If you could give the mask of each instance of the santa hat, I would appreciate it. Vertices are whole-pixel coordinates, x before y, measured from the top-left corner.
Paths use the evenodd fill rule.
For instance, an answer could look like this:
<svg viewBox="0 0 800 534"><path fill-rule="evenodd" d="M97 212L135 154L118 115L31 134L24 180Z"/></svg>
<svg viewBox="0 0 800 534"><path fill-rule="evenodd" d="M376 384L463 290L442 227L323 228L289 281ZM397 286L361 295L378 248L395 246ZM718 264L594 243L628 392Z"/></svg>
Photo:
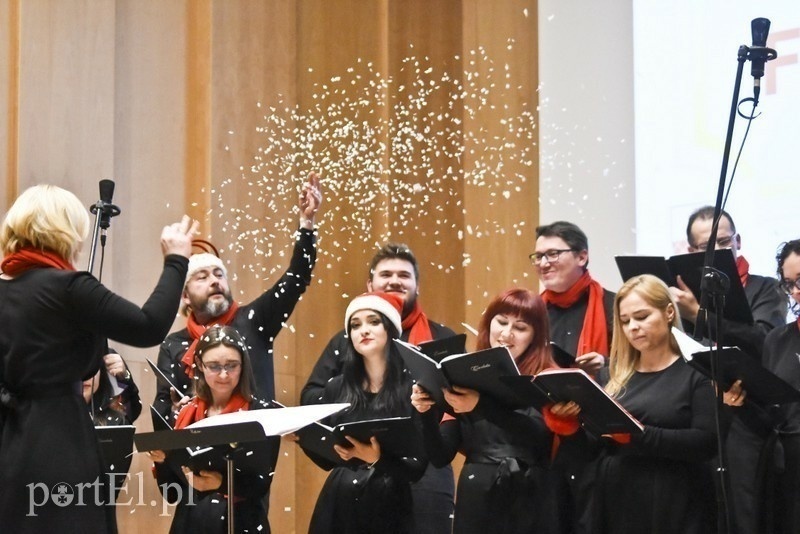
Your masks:
<svg viewBox="0 0 800 534"><path fill-rule="evenodd" d="M222 270L223 274L227 277L227 271L221 259L218 257L210 253L200 253L190 256L187 273L184 286L189 282L192 276L200 270L207 268L218 269Z"/></svg>
<svg viewBox="0 0 800 534"><path fill-rule="evenodd" d="M359 311L366 310L371 310L376 311L384 315L396 328L398 333L402 333L402 321L401 312L404 304L402 298L395 294L379 292L361 294L353 299L347 308L345 315L345 331L349 331L350 320L353 314Z"/></svg>

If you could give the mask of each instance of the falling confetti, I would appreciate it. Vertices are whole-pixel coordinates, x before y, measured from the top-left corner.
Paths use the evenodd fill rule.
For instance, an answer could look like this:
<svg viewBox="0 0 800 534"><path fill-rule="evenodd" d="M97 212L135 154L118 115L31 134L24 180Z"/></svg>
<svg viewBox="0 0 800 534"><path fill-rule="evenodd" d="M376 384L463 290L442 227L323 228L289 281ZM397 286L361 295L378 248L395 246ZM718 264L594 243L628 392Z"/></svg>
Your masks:
<svg viewBox="0 0 800 534"><path fill-rule="evenodd" d="M261 118L256 130L256 149L252 162L240 165L240 176L226 178L211 193L213 206L208 213L225 242L226 251L255 253L251 264L241 266L240 275L249 273L263 281L286 269L286 264L275 259L288 256L282 241L276 238L296 229L297 213L286 208L294 205L308 171L320 171L325 203L316 220L318 227L335 227L337 238L319 247L315 278L339 287L336 280L324 280L325 272L353 251L374 250L390 239L402 241L405 236L431 232L429 220L436 222L432 243L440 244L445 230L460 238L485 239L512 232L521 235L524 220L510 226L490 217L464 224L464 188L480 188L490 206L500 207L488 213L503 213L502 204L521 192L529 176L535 174L538 158L535 100L511 109L507 102L520 100L520 88L508 63L494 62L482 46L461 57L452 58L464 69L460 73L432 66L427 57L406 56L395 79L378 71L373 63L358 59L355 64L312 88L310 106L288 106L280 96L256 103L256 112ZM467 255L456 266L432 262L430 267L448 273L471 266L471 258ZM229 129L225 150L235 143L238 132ZM455 212L444 211L443 202L459 208ZM480 128L466 124L480 118ZM509 38L506 49L511 50L515 42Z"/></svg>

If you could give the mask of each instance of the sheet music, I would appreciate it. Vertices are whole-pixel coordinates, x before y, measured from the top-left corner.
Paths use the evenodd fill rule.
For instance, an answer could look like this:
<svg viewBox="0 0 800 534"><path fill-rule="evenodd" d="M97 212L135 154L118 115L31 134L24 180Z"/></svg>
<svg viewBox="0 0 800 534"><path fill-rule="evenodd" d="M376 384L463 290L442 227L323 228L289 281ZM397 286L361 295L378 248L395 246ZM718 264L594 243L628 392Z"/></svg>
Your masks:
<svg viewBox="0 0 800 534"><path fill-rule="evenodd" d="M288 434L340 411L348 407L350 403L335 403L271 409L251 410L218 415L200 420L186 427L189 428L200 428L248 422L257 422L261 424L266 435L275 436Z"/></svg>
<svg viewBox="0 0 800 534"><path fill-rule="evenodd" d="M692 355L697 352L706 351L708 348L691 337L676 327L672 327L671 331L678 344L679 348L684 359L688 361L692 359Z"/></svg>

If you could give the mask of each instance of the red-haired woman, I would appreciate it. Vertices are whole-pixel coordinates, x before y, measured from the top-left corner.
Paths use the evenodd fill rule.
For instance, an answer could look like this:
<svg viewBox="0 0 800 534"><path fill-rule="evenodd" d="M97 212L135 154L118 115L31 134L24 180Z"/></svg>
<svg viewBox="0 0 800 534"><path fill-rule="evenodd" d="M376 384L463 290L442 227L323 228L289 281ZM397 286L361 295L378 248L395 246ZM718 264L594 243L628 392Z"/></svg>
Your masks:
<svg viewBox="0 0 800 534"><path fill-rule="evenodd" d="M543 484L552 438L539 413L533 409L517 410L504 406L474 390L456 386L444 396L456 413L456 418L447 417L439 424L441 414L427 393L415 385L411 403L420 414L426 450L432 463L438 466L448 464L459 450L467 457L458 481L453 534L478 533L509 533L547 532L554 523L545 503L552 502L543 495ZM556 367L550 352L548 321L545 304L537 294L524 289L510 289L495 297L487 308L480 323L477 350L501 346L507 346L522 374L536 374L543 370Z"/></svg>

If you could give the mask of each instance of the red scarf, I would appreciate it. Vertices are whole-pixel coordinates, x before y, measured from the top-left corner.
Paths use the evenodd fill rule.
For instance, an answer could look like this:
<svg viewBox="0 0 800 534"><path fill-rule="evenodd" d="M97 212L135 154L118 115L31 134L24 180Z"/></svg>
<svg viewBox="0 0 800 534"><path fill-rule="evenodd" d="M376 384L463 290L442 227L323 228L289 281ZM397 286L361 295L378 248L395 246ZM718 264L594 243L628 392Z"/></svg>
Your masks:
<svg viewBox="0 0 800 534"><path fill-rule="evenodd" d="M736 264L737 270L739 276L743 287L746 287L749 277L749 263L742 255L738 255L736 260Z"/></svg>
<svg viewBox="0 0 800 534"><path fill-rule="evenodd" d="M202 399L196 397L180 411L174 426L175 430L181 429L191 424L206 418L208 409L208 404ZM232 413L240 411L248 411L250 403L243 398L239 392L234 392L230 399L220 414Z"/></svg>
<svg viewBox="0 0 800 534"><path fill-rule="evenodd" d="M409 332L408 342L417 346L421 343L427 341L431 341L433 338L431 331L429 322L426 315L421 309L418 302L415 302L414 307L411 311L402 321L402 329Z"/></svg>
<svg viewBox="0 0 800 534"><path fill-rule="evenodd" d="M203 325L198 323L193 312L189 316L187 322L187 330L190 336L193 340L186 352L183 356L181 360L185 367L185 372L190 378L194 378L194 366L195 352L200 336L210 327L216 325L229 325L233 320L239 307L235 301L231 303L227 312L220 316L215 318L207 324Z"/></svg>
<svg viewBox="0 0 800 534"><path fill-rule="evenodd" d="M25 247L5 257L0 264L0 269L3 273L12 277L34 268L45 268L49 267L64 270L75 271L74 266L69 262L59 255L50 251L36 249L32 247Z"/></svg>
<svg viewBox="0 0 800 534"><path fill-rule="evenodd" d="M551 303L560 308L568 308L576 303L583 295L587 289L589 293L588 304L578 343L576 357L592 352L596 352L607 356L609 348L607 327L604 309L603 298L604 292L602 286L590 276L588 270L567 291L559 293L546 289L541 295L545 303Z"/></svg>

